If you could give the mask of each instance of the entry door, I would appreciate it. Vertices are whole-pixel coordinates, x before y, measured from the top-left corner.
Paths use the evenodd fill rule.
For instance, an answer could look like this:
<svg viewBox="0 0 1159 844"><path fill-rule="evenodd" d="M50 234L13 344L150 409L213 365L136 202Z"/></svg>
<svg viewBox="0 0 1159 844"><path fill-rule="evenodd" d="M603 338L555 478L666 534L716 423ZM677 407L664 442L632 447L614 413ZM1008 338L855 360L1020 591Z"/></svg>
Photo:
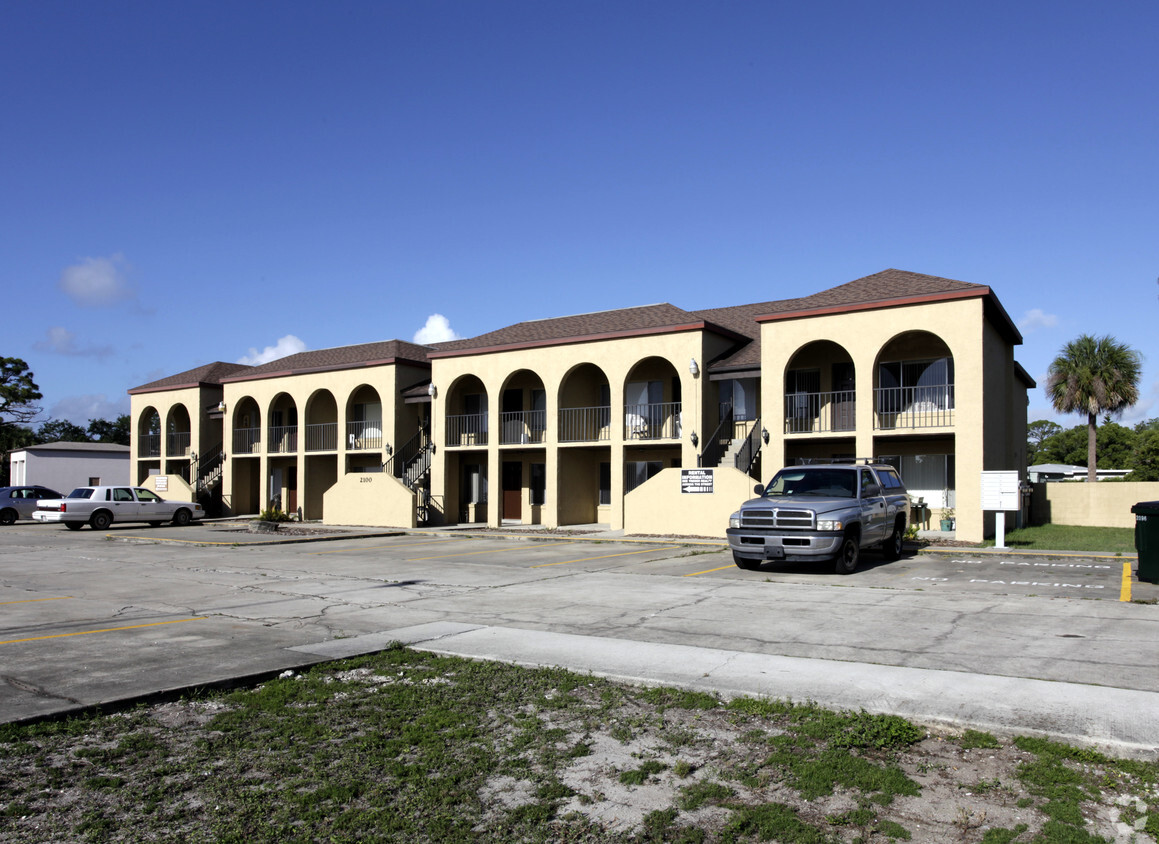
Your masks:
<svg viewBox="0 0 1159 844"><path fill-rule="evenodd" d="M502 472L503 502L502 518L510 520L521 520L522 516L521 510L523 482L523 462L504 461Z"/></svg>
<svg viewBox="0 0 1159 844"><path fill-rule="evenodd" d="M297 471L297 466L287 468L287 487L288 507L286 512L291 513L296 513L298 506Z"/></svg>

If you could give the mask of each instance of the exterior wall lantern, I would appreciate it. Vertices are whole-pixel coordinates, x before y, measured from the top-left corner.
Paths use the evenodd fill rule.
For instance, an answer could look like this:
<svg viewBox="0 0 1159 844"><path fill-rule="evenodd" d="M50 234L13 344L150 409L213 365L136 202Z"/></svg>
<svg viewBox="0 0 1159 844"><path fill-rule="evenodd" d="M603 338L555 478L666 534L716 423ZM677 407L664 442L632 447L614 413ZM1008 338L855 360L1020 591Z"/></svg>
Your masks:
<svg viewBox="0 0 1159 844"><path fill-rule="evenodd" d="M767 428L762 427L761 435L764 443L768 445L770 438L770 434Z"/></svg>
<svg viewBox="0 0 1159 844"><path fill-rule="evenodd" d="M437 389L433 383L429 384L427 392L429 397L433 400L437 394Z"/></svg>
<svg viewBox="0 0 1159 844"><path fill-rule="evenodd" d="M694 378L699 375L700 369L697 362L695 358L690 359L689 371Z"/></svg>
<svg viewBox="0 0 1159 844"><path fill-rule="evenodd" d="M693 431L690 437L691 443L694 447L698 446L699 439L697 433Z"/></svg>

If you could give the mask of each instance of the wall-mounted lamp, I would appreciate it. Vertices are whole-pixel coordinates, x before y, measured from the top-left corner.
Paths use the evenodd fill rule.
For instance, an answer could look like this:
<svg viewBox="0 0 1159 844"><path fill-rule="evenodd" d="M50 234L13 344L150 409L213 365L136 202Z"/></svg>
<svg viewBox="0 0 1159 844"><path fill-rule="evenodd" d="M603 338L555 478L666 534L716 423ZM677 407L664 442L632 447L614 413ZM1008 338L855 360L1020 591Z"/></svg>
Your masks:
<svg viewBox="0 0 1159 844"><path fill-rule="evenodd" d="M384 446L384 452L389 458L393 453L393 448L389 443Z"/></svg>
<svg viewBox="0 0 1159 844"><path fill-rule="evenodd" d="M690 374L694 377L698 376L700 369L697 362L695 358L692 358L690 362L689 368Z"/></svg>
<svg viewBox="0 0 1159 844"><path fill-rule="evenodd" d="M697 433L693 431L690 438L692 444L695 448L698 444L699 440Z"/></svg>
<svg viewBox="0 0 1159 844"><path fill-rule="evenodd" d="M220 412L224 412L226 409L226 405L223 399L218 405L216 409Z"/></svg>
<svg viewBox="0 0 1159 844"><path fill-rule="evenodd" d="M768 445L770 438L770 434L767 428L762 427L761 435L764 443Z"/></svg>
<svg viewBox="0 0 1159 844"><path fill-rule="evenodd" d="M432 383L428 387L427 391L429 396L432 400L436 397L437 393L436 386Z"/></svg>

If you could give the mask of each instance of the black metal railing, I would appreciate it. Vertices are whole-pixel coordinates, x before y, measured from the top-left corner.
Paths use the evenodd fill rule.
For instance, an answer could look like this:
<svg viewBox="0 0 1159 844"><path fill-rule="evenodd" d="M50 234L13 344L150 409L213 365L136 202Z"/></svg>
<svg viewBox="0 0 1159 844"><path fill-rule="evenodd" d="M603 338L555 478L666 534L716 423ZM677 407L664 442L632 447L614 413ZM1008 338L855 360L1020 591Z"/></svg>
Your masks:
<svg viewBox="0 0 1159 844"><path fill-rule="evenodd" d="M434 447L430 437L429 427L424 426L405 444L397 449L383 465L383 470L402 481L409 488L414 489L430 469Z"/></svg>
<svg viewBox="0 0 1159 844"><path fill-rule="evenodd" d="M744 443L738 451L735 462L736 467L747 474L751 474L759 455L763 438L761 421L759 417L755 422Z"/></svg>
<svg viewBox="0 0 1159 844"><path fill-rule="evenodd" d="M731 404L726 404L721 406L722 411L720 424L710 437L706 440L704 450L698 457L698 467L705 468L713 468L719 466L726 450L733 440L733 427L734 413Z"/></svg>
<svg viewBox="0 0 1159 844"><path fill-rule="evenodd" d="M191 476L194 480L195 492L199 495L209 493L221 480L226 456L221 447L217 446L206 453L198 455L195 451L191 456Z"/></svg>
<svg viewBox="0 0 1159 844"><path fill-rule="evenodd" d="M559 442L592 442L610 440L610 428L611 410L609 405L591 407L561 408L559 412L560 423L559 430Z"/></svg>

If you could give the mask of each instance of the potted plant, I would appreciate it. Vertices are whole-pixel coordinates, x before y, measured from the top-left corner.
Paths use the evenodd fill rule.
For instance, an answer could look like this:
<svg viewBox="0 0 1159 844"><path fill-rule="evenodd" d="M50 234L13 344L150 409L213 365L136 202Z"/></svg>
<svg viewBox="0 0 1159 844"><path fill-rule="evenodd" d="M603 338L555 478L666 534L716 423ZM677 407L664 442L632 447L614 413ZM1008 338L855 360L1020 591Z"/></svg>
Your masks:
<svg viewBox="0 0 1159 844"><path fill-rule="evenodd" d="M942 531L952 531L955 527L955 509L952 507L946 507L942 509L940 519L940 527Z"/></svg>

